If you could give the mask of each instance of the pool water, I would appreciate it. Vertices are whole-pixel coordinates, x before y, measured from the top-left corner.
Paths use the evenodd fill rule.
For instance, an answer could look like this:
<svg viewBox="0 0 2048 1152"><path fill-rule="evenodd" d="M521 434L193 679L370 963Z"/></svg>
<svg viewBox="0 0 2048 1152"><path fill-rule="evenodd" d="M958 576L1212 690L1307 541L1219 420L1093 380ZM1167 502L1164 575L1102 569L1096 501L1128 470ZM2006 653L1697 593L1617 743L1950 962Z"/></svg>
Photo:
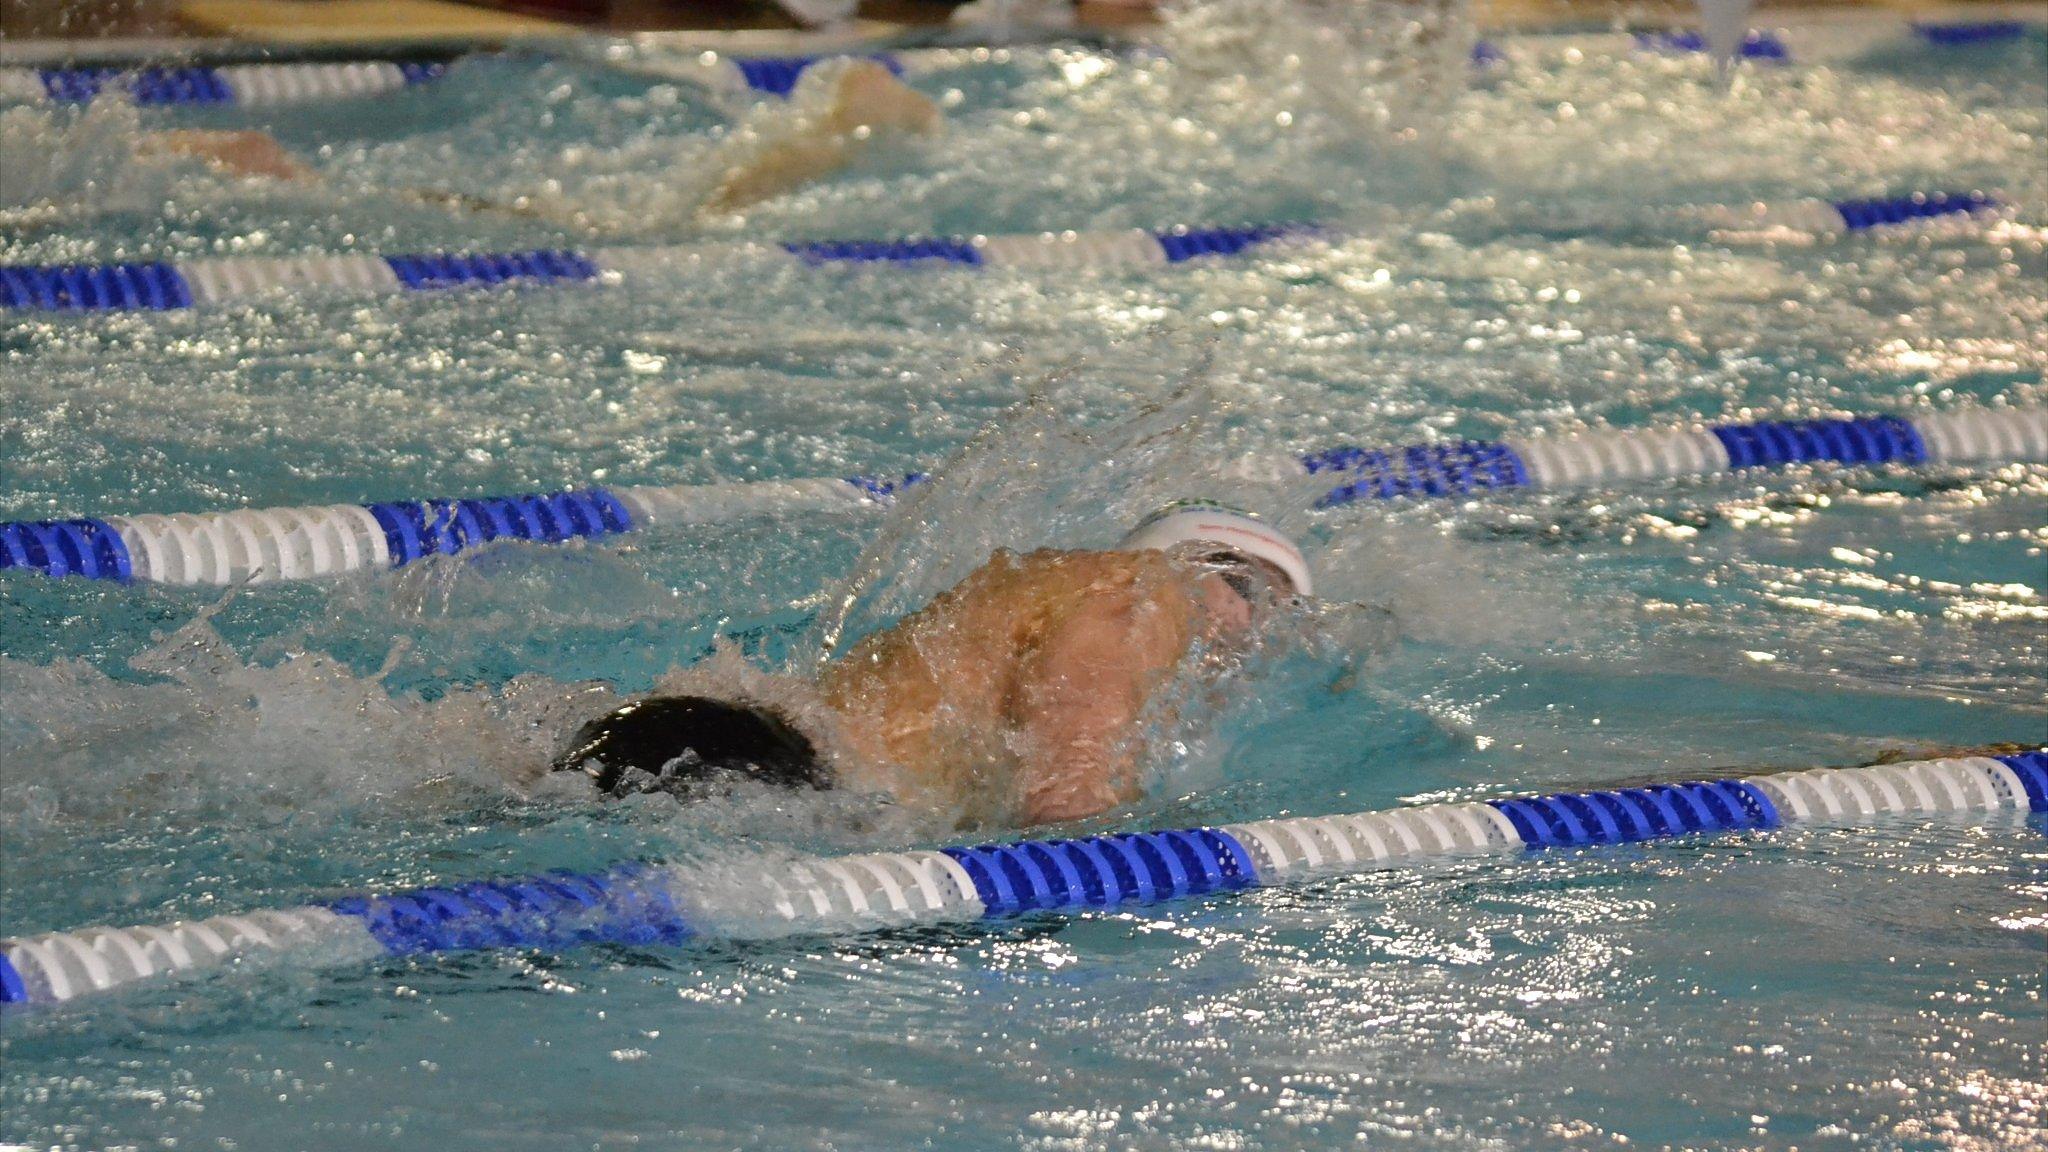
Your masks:
<svg viewBox="0 0 2048 1152"><path fill-rule="evenodd" d="M1788 473L1312 511L1315 487L1243 464L1346 443L2048 402L2048 85L2042 36L1941 54L1899 43L1715 77L1708 62L1510 36L1503 63L1471 70L1457 28L1386 16L1302 25L1280 6L1237 0L1182 17L1160 56L1033 48L914 80L948 109L947 133L731 219L694 216L691 173L728 135L777 130L777 115L567 55L465 60L434 87L328 109L5 112L71 167L51 175L66 209L0 234L4 263L1100 229L1307 219L1343 228L1319 240L1161 270L1058 273L706 261L647 283L249 304L151 315L10 314L1 326L0 517L12 519L941 469L929 496L888 513L787 514L549 549L512 546L334 581L221 590L0 580L0 930L19 933L301 904L343 892L653 857L730 871L765 844L831 852L949 843L963 834L915 806L747 795L684 813L662 799L600 806L531 774L581 717L705 658L801 672L847 598L851 635L885 625L1001 547L1107 544L1153 503L1197 489L1257 508L1303 538L1326 604L1268 635L1267 654L1218 702L1152 742L1146 800L1062 832L1180 826L1746 769L1864 762L1885 751L2048 740L2048 468ZM848 938L463 955L316 968L284 965L153 984L0 1022L0 1143L71 1148L1285 1148L1336 1147L2024 1148L2048 1134L2048 825L2041 818L1788 831L1444 864L1134 911ZM1805 244L1713 235L1691 208L1973 187L2015 206L2001 220ZM245 183L130 155L140 129L264 126L323 174L306 188ZM601 199L594 227L445 211L387 189Z"/></svg>

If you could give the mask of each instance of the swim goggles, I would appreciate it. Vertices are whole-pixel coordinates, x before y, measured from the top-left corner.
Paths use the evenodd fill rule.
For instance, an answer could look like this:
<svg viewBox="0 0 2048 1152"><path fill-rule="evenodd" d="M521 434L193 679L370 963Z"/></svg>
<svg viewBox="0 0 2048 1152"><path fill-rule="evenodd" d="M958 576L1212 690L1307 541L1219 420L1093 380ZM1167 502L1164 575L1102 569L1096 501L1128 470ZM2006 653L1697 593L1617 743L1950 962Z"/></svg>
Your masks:
<svg viewBox="0 0 2048 1152"><path fill-rule="evenodd" d="M1193 544L1213 546L1218 552L1271 566L1284 577L1293 595L1312 595L1312 582L1307 563L1299 547L1285 535L1246 512L1205 500L1187 500L1171 503L1141 521L1117 546L1123 550L1170 550ZM1249 574L1240 571L1234 575L1247 582L1244 588L1231 584L1241 595L1249 592ZM1224 573L1228 581L1233 573Z"/></svg>

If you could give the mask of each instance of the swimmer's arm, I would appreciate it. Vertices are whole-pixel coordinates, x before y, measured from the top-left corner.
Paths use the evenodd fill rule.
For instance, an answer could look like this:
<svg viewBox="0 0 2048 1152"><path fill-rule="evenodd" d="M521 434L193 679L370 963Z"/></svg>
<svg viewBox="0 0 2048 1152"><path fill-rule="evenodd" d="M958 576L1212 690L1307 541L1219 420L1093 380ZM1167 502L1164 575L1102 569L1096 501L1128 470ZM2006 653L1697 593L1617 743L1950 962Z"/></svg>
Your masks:
<svg viewBox="0 0 2048 1152"><path fill-rule="evenodd" d="M1018 816L1025 823L1050 823L1093 815L1140 798L1134 735L1152 692L1175 664L1185 643L1184 626L1176 617L1132 596L1105 596L1067 619L1024 659L1012 718L1022 744L1017 788Z"/></svg>

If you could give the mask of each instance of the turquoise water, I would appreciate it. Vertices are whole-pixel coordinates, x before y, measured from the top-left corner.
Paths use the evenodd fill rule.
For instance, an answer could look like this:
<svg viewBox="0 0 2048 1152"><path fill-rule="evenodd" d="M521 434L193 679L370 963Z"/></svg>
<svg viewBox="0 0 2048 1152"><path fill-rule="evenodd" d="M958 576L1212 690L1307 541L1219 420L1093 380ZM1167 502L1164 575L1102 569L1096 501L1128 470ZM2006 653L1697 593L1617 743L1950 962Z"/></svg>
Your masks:
<svg viewBox="0 0 2048 1152"><path fill-rule="evenodd" d="M176 315L8 318L1 330L0 517L28 518L947 468L931 499L894 515L786 516L554 550L512 548L326 583L219 591L0 580L0 930L25 932L298 904L344 891L656 857L722 867L761 842L831 850L945 843L959 834L911 808L751 797L682 814L663 801L603 806L523 780L613 686L635 692L729 636L762 669L807 666L821 615L862 571L883 572L851 623L871 629L955 580L994 547L1108 543L1143 506L1192 485L1256 506L1303 536L1328 606L1289 626L1228 701L1154 741L1148 799L1072 831L1186 825L1754 767L1858 763L1886 750L2048 739L2048 470L1810 472L1310 513L1304 486L1245 478L1237 462L1327 446L1564 427L2047 401L2043 39L1952 56L1896 49L1740 74L1721 92L1704 62L1580 51L1561 39L1507 39L1507 68L1432 67L1392 23L1317 36L1247 3L1184 22L1165 60L1039 50L916 82L950 107L942 143L888 154L737 220L691 218L687 176L725 133L775 130L774 116L575 61L464 63L437 87L347 108L141 116L143 126L267 126L325 175L290 191L126 159L136 125L57 114L38 129L88 157L65 216L0 238L6 262L1330 220L1351 237L1228 262L1113 275L707 265L649 285L254 305ZM1802 831L1439 866L1119 914L829 941L477 955L328 969L285 967L150 986L0 1023L0 1142L79 1148L1293 1148L1309 1146L1819 1148L2028 1147L2048 1128L2041 989L2048 944L2048 842L2034 821ZM2018 205L2013 219L1978 229L1769 246L1710 235L1684 207L1976 186ZM586 229L449 213L383 192L414 184L497 198L547 190L633 208Z"/></svg>

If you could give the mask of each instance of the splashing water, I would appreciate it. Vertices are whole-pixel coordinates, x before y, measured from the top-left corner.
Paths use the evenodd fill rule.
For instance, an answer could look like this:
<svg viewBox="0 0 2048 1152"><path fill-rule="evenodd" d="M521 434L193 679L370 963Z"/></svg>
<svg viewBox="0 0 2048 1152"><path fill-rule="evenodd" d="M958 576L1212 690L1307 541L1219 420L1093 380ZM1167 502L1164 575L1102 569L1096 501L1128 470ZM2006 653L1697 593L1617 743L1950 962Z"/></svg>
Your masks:
<svg viewBox="0 0 2048 1152"><path fill-rule="evenodd" d="M1423 0L1413 3L1361 3L1354 0L1317 0L1305 3L1276 0L1204 0L1168 5L1164 10L1163 45L1184 74L1188 104L1287 129L1298 124L1329 146L1348 140L1421 142L1428 148L1450 101L1464 89L1470 52L1476 37L1470 4L1451 0Z"/></svg>
<svg viewBox="0 0 2048 1152"><path fill-rule="evenodd" d="M139 151L142 133L136 108L122 100L97 101L83 109L17 106L0 109L0 224L16 227L47 227L63 221L97 214L152 211L167 198L177 166L169 157L150 158Z"/></svg>
<svg viewBox="0 0 2048 1152"><path fill-rule="evenodd" d="M1696 0L1708 49L1717 69L1725 78L1734 65L1749 28L1749 19L1755 0Z"/></svg>

